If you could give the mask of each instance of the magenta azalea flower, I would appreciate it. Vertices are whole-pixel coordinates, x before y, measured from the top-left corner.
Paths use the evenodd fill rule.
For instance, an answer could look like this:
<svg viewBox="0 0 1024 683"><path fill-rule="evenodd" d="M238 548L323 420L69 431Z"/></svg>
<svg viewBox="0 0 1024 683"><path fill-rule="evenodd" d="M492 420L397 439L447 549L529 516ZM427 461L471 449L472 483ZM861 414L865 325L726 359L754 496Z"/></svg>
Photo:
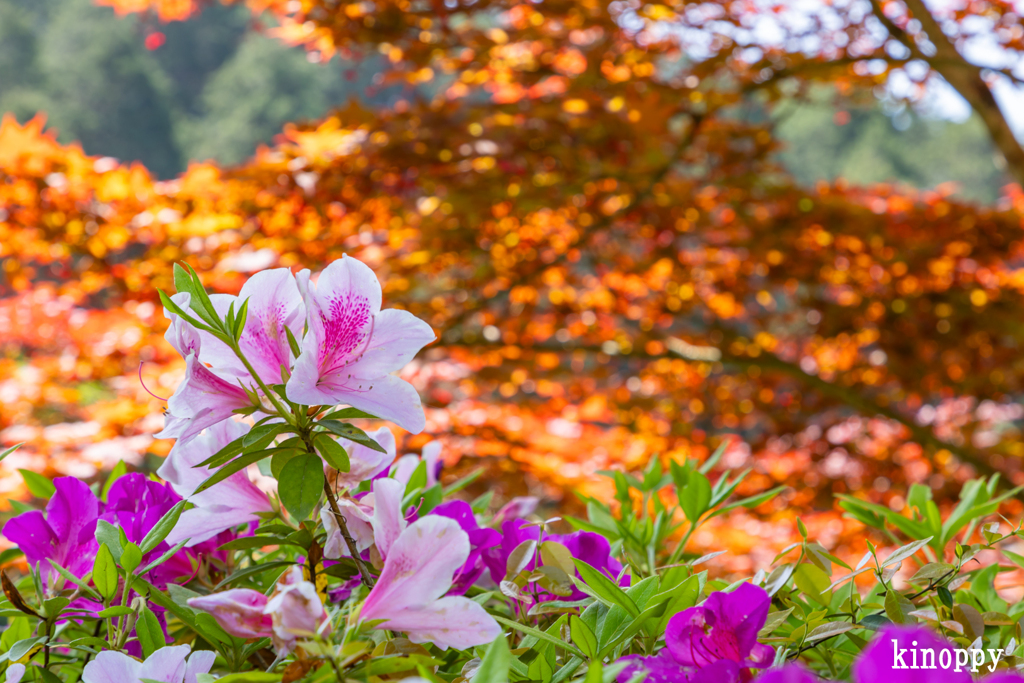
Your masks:
<svg viewBox="0 0 1024 683"><path fill-rule="evenodd" d="M774 648L757 642L757 633L765 625L770 605L770 598L764 589L745 582L731 593L713 592L704 603L674 615L668 623L665 635L666 648L655 657L631 656L624 658L632 663L618 678L622 682L641 671L648 671L648 681L658 683L678 680L700 682L744 680L746 668L768 668L774 657Z"/></svg>
<svg viewBox="0 0 1024 683"><path fill-rule="evenodd" d="M138 683L142 680L158 681L162 683L197 683L197 675L208 673L214 664L216 654L211 651L196 651L190 655L191 649L186 645L171 647L163 647L155 652L143 662L122 653L114 651L102 651L83 668L82 683Z"/></svg>
<svg viewBox="0 0 1024 683"><path fill-rule="evenodd" d="M956 662L954 645L928 628L921 626L892 626L881 629L853 665L853 680L857 683L874 683L881 681L888 683L970 683L972 679L969 668L958 671L953 668L946 669L939 666L943 651L950 651L949 657L951 662ZM935 663L934 669L909 668L915 663L911 655L922 655L925 650L932 650Z"/></svg>
<svg viewBox="0 0 1024 683"><path fill-rule="evenodd" d="M73 477L62 477L54 480L55 492L47 504L45 512L30 511L8 520L3 529L3 535L18 546L24 553L29 565L37 567L44 584L48 586L56 579L57 573L47 560L51 559L79 578L91 571L98 545L95 539L95 528L102 504L86 484Z"/></svg>
<svg viewBox="0 0 1024 683"><path fill-rule="evenodd" d="M611 554L611 548L608 539L594 532L578 531L570 534L545 534L543 540L556 542L565 546L575 558L586 562L613 580L617 580L621 586L629 586L630 580L628 574L619 578L623 566ZM492 580L497 584L505 579L508 557L521 542L540 539L540 527L535 525L527 526L527 521L522 519L513 519L502 523L501 543L484 551L483 560L489 569ZM586 594L574 588L571 596L563 598L540 589L541 599L555 599L580 600L586 598ZM535 568L535 563L531 562L526 568L531 570Z"/></svg>
<svg viewBox="0 0 1024 683"><path fill-rule="evenodd" d="M177 494L189 500L195 507L183 512L176 526L166 540L172 545L188 538L187 548L206 541L223 531L260 520L257 512L272 511L273 507L266 494L252 483L245 471L237 472L198 495L193 492L212 474L211 468L197 466L232 441L242 436L250 429L248 425L232 420L226 420L210 428L187 446L176 444L156 473L171 485Z"/></svg>
<svg viewBox="0 0 1024 683"><path fill-rule="evenodd" d="M428 515L407 527L392 545L380 577L363 604L360 616L365 621L385 620L375 627L405 632L411 641L418 643L431 642L443 650L449 647L464 649L491 642L502 633L499 625L478 603L461 596L446 596L452 586L455 575L464 565L470 554L470 540L454 520L437 515Z"/></svg>
<svg viewBox="0 0 1024 683"><path fill-rule="evenodd" d="M309 405L329 405L343 403L392 421L410 432L418 433L425 427L425 420L418 393L410 384L391 374L405 366L422 347L434 340L435 336L430 326L406 311L394 309L381 310L382 294L381 286L371 269L356 259L345 257L333 262L323 270L315 288L311 286L309 270L298 273L297 282L306 304L308 331L302 341L302 350L286 388L290 401Z"/></svg>

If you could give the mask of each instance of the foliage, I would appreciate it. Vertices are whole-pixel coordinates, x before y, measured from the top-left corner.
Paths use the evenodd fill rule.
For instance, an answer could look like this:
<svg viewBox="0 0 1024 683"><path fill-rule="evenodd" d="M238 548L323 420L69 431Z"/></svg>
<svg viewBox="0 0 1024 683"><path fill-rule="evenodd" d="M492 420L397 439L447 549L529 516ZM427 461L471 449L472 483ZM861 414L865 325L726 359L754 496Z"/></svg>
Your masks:
<svg viewBox="0 0 1024 683"><path fill-rule="evenodd" d="M710 519L769 504L782 491L777 488L743 498L735 495L749 471L709 476L726 452L722 447L707 459L653 460L643 472L606 472L616 491L610 503L585 497L587 519L568 518L574 533L552 534L555 519L529 521L537 499L517 499L496 511L489 493L468 504L455 498L479 473L443 486L433 455L395 457L394 441L386 428L367 433L350 422L375 419L360 408L296 403L300 396L337 396L363 407L378 402L393 419L413 429L422 417L399 406L403 382L374 375L414 356L422 323L403 311L380 308L380 287L366 267L349 258L330 264L312 289L307 272L266 271L244 284L240 297L210 297L192 268L174 267L175 295L160 294L171 322L166 340L187 359L186 378L170 399L165 431L179 438L159 472L166 485L119 467L101 488L67 476L51 481L25 471L36 498L49 499L44 512L25 508L2 532L19 546L4 553L6 560L23 552L30 570L15 582L4 572L0 655L10 683L26 680L134 683L139 680L228 681L426 680L431 681L630 681L650 671L652 680L749 681L751 672L800 660L823 676L866 683L882 669L904 675L887 648L889 641L951 650L939 680L959 680L957 673L1024 667L1024 603L1008 604L995 588L1001 562L977 563L986 553L1024 568L1024 557L1005 549L1024 534L996 513L1019 489L998 493L998 477L966 482L955 510L943 517L925 486L911 488L906 514L845 496L840 503L852 517L889 535L896 547L885 553L871 544L855 568L831 553L799 524L801 537L752 578L731 583L710 577L706 569L721 553L697 556L685 549L690 538ZM270 496L254 487L245 469L255 464L277 487ZM333 379L338 369L379 389ZM937 632L909 628L921 622Z"/></svg>

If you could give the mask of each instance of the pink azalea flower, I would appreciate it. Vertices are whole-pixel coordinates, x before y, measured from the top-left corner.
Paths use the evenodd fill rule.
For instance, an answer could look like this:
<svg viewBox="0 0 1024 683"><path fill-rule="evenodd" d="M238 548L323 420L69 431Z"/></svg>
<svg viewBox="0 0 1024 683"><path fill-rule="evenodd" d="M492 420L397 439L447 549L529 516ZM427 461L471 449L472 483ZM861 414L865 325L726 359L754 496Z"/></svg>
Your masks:
<svg viewBox="0 0 1024 683"><path fill-rule="evenodd" d="M910 649L921 650L932 649L937 662L943 650L956 650L954 645L925 626L904 626L890 625L879 632L862 652L852 667L853 679L856 683L876 683L880 681L887 683L970 683L973 678L968 668L960 671L953 669L910 669ZM905 668L896 666L896 654L902 649ZM952 662L956 660L955 653L950 655Z"/></svg>
<svg viewBox="0 0 1024 683"><path fill-rule="evenodd" d="M37 567L44 585L50 587L58 575L47 559L52 559L76 576L80 577L90 572L98 547L95 537L95 530L102 504L86 484L73 477L61 477L54 480L55 492L47 504L45 512L37 511L26 512L7 521L3 528L3 535L23 551L30 566Z"/></svg>
<svg viewBox="0 0 1024 683"><path fill-rule="evenodd" d="M232 441L244 435L251 427L234 420L226 420L209 428L192 442L184 446L178 441L156 473L169 483L177 494L189 500L195 507L182 513L178 523L166 540L173 545L187 538L189 547L210 539L223 531L260 520L256 512L271 511L273 508L266 494L252 483L245 471L238 472L197 495L194 491L213 473L210 468L197 466Z"/></svg>
<svg viewBox="0 0 1024 683"><path fill-rule="evenodd" d="M23 678L26 671L26 666L23 664L13 664L8 667L6 672L5 683L20 683Z"/></svg>
<svg viewBox="0 0 1024 683"><path fill-rule="evenodd" d="M292 356L285 329L289 328L296 339L301 339L305 318L305 306L292 272L287 267L257 272L245 282L237 296L221 294L211 295L211 300L217 313L224 318L233 302L236 314L248 299L246 322L239 343L241 351L261 379L268 385L282 383L281 367L292 368ZM208 333L200 332L202 343L201 360L217 368L230 369L245 380L245 385L255 385L248 371L228 346Z"/></svg>
<svg viewBox="0 0 1024 683"><path fill-rule="evenodd" d="M789 664L778 669L774 669L766 672L755 680L759 683L819 683L819 678L799 664Z"/></svg>
<svg viewBox="0 0 1024 683"><path fill-rule="evenodd" d="M225 631L234 636L242 638L271 637L277 655L282 656L294 651L299 638L309 638L328 635L332 631L330 619L313 584L304 579L301 567L293 564L279 579L274 593L269 597L250 589L236 589L198 598L193 598L188 601L190 607L210 612Z"/></svg>
<svg viewBox="0 0 1024 683"><path fill-rule="evenodd" d="M407 454L398 459L392 466L389 472L390 476L404 484L408 483L421 462L426 462L426 483L425 488L430 488L438 482L443 464L441 458L442 444L438 441L431 441L424 445L421 451L422 455Z"/></svg>
<svg viewBox="0 0 1024 683"><path fill-rule="evenodd" d="M200 434L202 430L232 417L234 410L251 405L251 401L239 384L237 374L228 370L209 368L199 359L202 352L200 333L176 314L165 310L165 314L171 321L171 325L165 335L166 340L187 360L185 378L168 400L168 409L164 429L156 434L155 438L176 438L179 445L184 445ZM172 299L182 310L187 310L191 297L187 292L173 295Z"/></svg>
<svg viewBox="0 0 1024 683"><path fill-rule="evenodd" d="M395 309L381 310L382 290L372 270L360 261L346 256L333 262L322 272L315 288L310 285L309 270L298 273L297 282L306 304L308 331L302 341L302 350L286 388L288 397L295 402L310 405L347 404L393 422L413 433L423 431L425 420L418 393L410 384L391 374L406 365L422 347L435 340L431 327L408 312Z"/></svg>
<svg viewBox="0 0 1024 683"><path fill-rule="evenodd" d="M96 658L85 666L82 675L82 683L137 683L144 678L165 683L197 683L198 674L208 673L214 664L216 654L211 651L197 651L190 654L190 647L186 645L171 647L163 647L155 652L143 662L116 651L104 651L99 653Z"/></svg>
<svg viewBox="0 0 1024 683"><path fill-rule="evenodd" d="M374 481L371 493L359 500L343 499L339 501L339 509L356 544L357 550L361 552L375 544L381 557L386 557L392 545L407 525L400 505L405 489L404 484L393 479L381 478ZM349 550L342 536L333 511L326 505L321 511L321 520L328 535L324 547L324 558L332 559L351 556Z"/></svg>
<svg viewBox="0 0 1024 683"><path fill-rule="evenodd" d="M249 589L231 589L206 596L188 599L188 603L190 607L211 613L222 628L231 635L240 638L250 638L271 637L273 622L271 615L264 613L269 598L257 591Z"/></svg>
<svg viewBox="0 0 1024 683"><path fill-rule="evenodd" d="M391 546L380 577L363 604L360 616L364 621L385 620L375 627L405 632L411 641L416 643L431 642L443 650L449 647L464 649L491 642L502 633L499 625L478 603L461 596L445 596L452 587L454 576L464 565L470 554L470 539L456 521L439 515L428 515L406 527Z"/></svg>
<svg viewBox="0 0 1024 683"><path fill-rule="evenodd" d="M396 459L396 442L393 433L386 427L382 427L374 431L368 432L368 436L385 449L384 453L369 448L353 442L345 445L350 461L350 468L348 472L337 472L337 482L340 487L354 490L360 483L373 479L386 470Z"/></svg>

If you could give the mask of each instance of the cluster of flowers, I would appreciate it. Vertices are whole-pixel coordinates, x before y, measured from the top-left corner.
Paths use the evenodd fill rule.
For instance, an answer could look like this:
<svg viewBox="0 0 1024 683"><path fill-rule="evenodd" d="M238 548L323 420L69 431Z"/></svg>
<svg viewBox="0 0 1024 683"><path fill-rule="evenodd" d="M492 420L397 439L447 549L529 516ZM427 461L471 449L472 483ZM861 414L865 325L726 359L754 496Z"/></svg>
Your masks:
<svg viewBox="0 0 1024 683"><path fill-rule="evenodd" d="M708 514L717 514L737 484L724 474L714 488L692 462L663 476L659 463L641 481L616 474L623 519L615 520L607 508L571 534L551 534L548 521L533 521L538 499L517 497L488 518L488 501L445 500L460 486L441 487L441 445L433 441L416 454L398 456L395 435L386 427L367 433L340 419L382 416L413 432L424 428L424 415L414 388L393 374L434 337L429 327L403 311L381 310L381 289L371 270L348 257L327 267L313 288L308 272L270 271L251 278L237 298L208 294L183 271L177 294L165 300L171 322L166 338L186 359L186 378L170 400L165 434L178 440L157 473L162 483L137 472L113 478L99 491L72 477L56 479L45 511L31 510L7 521L2 533L25 555L40 607L31 607L5 575L6 619L37 618L36 634L15 643L0 641L0 663L7 661L7 683L19 682L44 646L42 678L50 681L50 647L89 652L85 665L66 655L60 670L87 683L197 683L217 667L238 672L264 650L272 655L268 673L293 656L286 680L298 680L329 661L336 678L415 672L429 680L498 681L553 678L556 654L538 649L557 642L564 652L562 681L588 659L586 682L600 680L603 665L618 682L740 683L755 676L765 683L814 683L815 675L798 663L784 665L793 653L761 642L773 601L765 580L715 588L681 558L685 543L669 554L667 573L658 573L659 544L672 533L672 520L686 518L692 532ZM859 654L851 668L855 683L914 683L925 673L939 683L971 681L950 644L925 628L889 625ZM655 493L674 480L680 507L628 520L632 482ZM901 665L908 651L959 664L953 670ZM94 635L61 644L56 634L96 621ZM534 653L516 669L505 641L515 631L525 635L515 653ZM386 667L375 671L363 661L400 652L416 654ZM639 535L647 539L642 565L628 547ZM752 506L769 499L771 492L733 504ZM991 683L1018 677L1004 670L985 679ZM464 653L444 660L432 657L451 650ZM277 579L257 579L279 567ZM107 641L98 637L107 621Z"/></svg>

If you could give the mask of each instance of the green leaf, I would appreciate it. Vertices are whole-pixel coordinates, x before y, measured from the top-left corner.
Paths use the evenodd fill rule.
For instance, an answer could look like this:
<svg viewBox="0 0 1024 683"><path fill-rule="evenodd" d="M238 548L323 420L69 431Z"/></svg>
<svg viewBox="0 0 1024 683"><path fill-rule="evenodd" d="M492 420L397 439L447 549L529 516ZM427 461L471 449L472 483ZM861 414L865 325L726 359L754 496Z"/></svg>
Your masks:
<svg viewBox="0 0 1024 683"><path fill-rule="evenodd" d="M322 434L317 435L314 444L317 451L331 467L340 472L349 472L351 466L348 454L345 449L332 438L326 434Z"/></svg>
<svg viewBox="0 0 1024 683"><path fill-rule="evenodd" d="M582 658L586 657L578 648L556 637L538 629L513 621L497 615L492 615L495 620L518 631L550 643Z"/></svg>
<svg viewBox="0 0 1024 683"><path fill-rule="evenodd" d="M119 528L102 519L97 521L95 536L98 543L107 545L109 551L115 561L119 560L122 553L121 535Z"/></svg>
<svg viewBox="0 0 1024 683"><path fill-rule="evenodd" d="M136 573L139 575L144 575L170 559L175 555L188 543L189 539L184 539L177 544L166 551L158 558L150 562L141 570Z"/></svg>
<svg viewBox="0 0 1024 683"><path fill-rule="evenodd" d="M917 608L902 593L892 590L888 590L884 602L884 608L886 614L893 623L900 624L913 623L917 620L909 614Z"/></svg>
<svg viewBox="0 0 1024 683"><path fill-rule="evenodd" d="M508 683L512 656L505 638L503 635L496 638L489 646L473 678L474 683Z"/></svg>
<svg viewBox="0 0 1024 683"><path fill-rule="evenodd" d="M699 468L699 472L706 475L719 461L723 456L729 445L730 441L728 438L722 441L713 453Z"/></svg>
<svg viewBox="0 0 1024 683"><path fill-rule="evenodd" d="M232 332L232 335L237 342L239 340L244 330L247 319L248 298L246 298L236 315Z"/></svg>
<svg viewBox="0 0 1024 683"><path fill-rule="evenodd" d="M135 626L136 634L143 652L144 658L147 658L166 644L165 638L160 624L155 614L147 607L143 607Z"/></svg>
<svg viewBox="0 0 1024 683"><path fill-rule="evenodd" d="M242 443L243 449L247 450L264 439L276 437L277 435L290 430L289 426L285 424L276 423L274 424L265 424L254 427L242 437Z"/></svg>
<svg viewBox="0 0 1024 683"><path fill-rule="evenodd" d="M330 413L324 416L322 419L334 420L351 419L380 419L373 415L353 407L348 407Z"/></svg>
<svg viewBox="0 0 1024 683"><path fill-rule="evenodd" d="M118 574L115 560L107 544L101 543L96 557L92 574L92 579L94 584L105 602L109 601L116 595L118 587Z"/></svg>
<svg viewBox="0 0 1024 683"><path fill-rule="evenodd" d="M214 591L219 590L236 582L248 577L257 575L272 570L286 567L295 563L289 561L275 561L256 564L237 571L224 579L214 587Z"/></svg>
<svg viewBox="0 0 1024 683"><path fill-rule="evenodd" d="M7 457L12 454L20 448L24 443L18 443L3 451L0 455L0 463Z"/></svg>
<svg viewBox="0 0 1024 683"><path fill-rule="evenodd" d="M291 352L296 358L301 355L301 347L299 344L290 328L286 324L285 330L290 348Z"/></svg>
<svg viewBox="0 0 1024 683"><path fill-rule="evenodd" d="M573 642L586 654L589 659L593 660L598 652L598 645L596 637L590 627L577 616L573 615L569 619L571 637Z"/></svg>
<svg viewBox="0 0 1024 683"><path fill-rule="evenodd" d="M51 480L44 476L30 470L19 469L27 487L32 495L37 498L49 499L55 492L55 487Z"/></svg>
<svg viewBox="0 0 1024 683"><path fill-rule="evenodd" d="M887 567L902 561L912 556L929 543L932 537L928 537L903 546L892 553L881 563L881 567Z"/></svg>
<svg viewBox="0 0 1024 683"><path fill-rule="evenodd" d="M329 419L327 420L321 419L316 423L340 437L360 444L378 452L387 453L386 449L381 446L371 438L362 430L348 423L344 423Z"/></svg>
<svg viewBox="0 0 1024 683"><path fill-rule="evenodd" d="M215 485L235 473L244 469L250 465L268 456L265 451L256 451L258 452L244 454L225 464L218 469L196 489L195 493L200 493Z"/></svg>
<svg viewBox="0 0 1024 683"><path fill-rule="evenodd" d="M130 573L141 565L142 555L141 549L135 543L128 543L124 548L120 560L120 564L123 569Z"/></svg>
<svg viewBox="0 0 1024 683"><path fill-rule="evenodd" d="M574 559L577 570L585 583L601 599L610 604L618 605L625 609L629 615L635 617L639 615L640 610L631 598L617 585L610 579L592 566L580 559Z"/></svg>
<svg viewBox="0 0 1024 683"><path fill-rule="evenodd" d="M216 331L208 325L199 321L172 301L171 297L161 290L157 290L159 297L164 308L176 314L195 328L212 333L216 333Z"/></svg>
<svg viewBox="0 0 1024 683"><path fill-rule="evenodd" d="M105 618L126 616L131 614L135 611L131 607L123 605L118 605L116 606L110 607L99 612L97 616L101 618Z"/></svg>
<svg viewBox="0 0 1024 683"><path fill-rule="evenodd" d="M307 453L289 460L282 470L278 487L279 496L284 507L299 521L307 519L322 497L325 480L322 461L315 455Z"/></svg>
<svg viewBox="0 0 1024 683"><path fill-rule="evenodd" d="M808 563L802 563L796 569L793 575L794 580L798 588L810 599L826 607L830 604L832 592L829 588L831 581L830 577L817 565Z"/></svg>
<svg viewBox="0 0 1024 683"><path fill-rule="evenodd" d="M155 549L160 543L164 541L177 524L186 503L186 501L180 501L164 514L161 518L144 537L139 547L143 555L144 555Z"/></svg>
<svg viewBox="0 0 1024 683"><path fill-rule="evenodd" d="M271 475L276 479L280 479L281 473L284 467L290 460L303 454L306 451L290 448L285 449L278 449L271 458L270 463L270 469Z"/></svg>
<svg viewBox="0 0 1024 683"><path fill-rule="evenodd" d="M707 477L698 471L690 472L689 481L685 489L678 492L679 503L688 520L693 524L697 522L700 517L708 508L712 495L711 487Z"/></svg>
<svg viewBox="0 0 1024 683"><path fill-rule="evenodd" d="M8 653L8 661L13 662L17 662L27 655L34 649L47 641L48 637L44 635L35 637L23 639L13 644Z"/></svg>
<svg viewBox="0 0 1024 683"><path fill-rule="evenodd" d="M51 558L46 558L49 562L58 573L68 582L81 588L87 594L96 599L101 599L99 594L88 586L88 577L84 578L75 577L72 573L57 563Z"/></svg>

